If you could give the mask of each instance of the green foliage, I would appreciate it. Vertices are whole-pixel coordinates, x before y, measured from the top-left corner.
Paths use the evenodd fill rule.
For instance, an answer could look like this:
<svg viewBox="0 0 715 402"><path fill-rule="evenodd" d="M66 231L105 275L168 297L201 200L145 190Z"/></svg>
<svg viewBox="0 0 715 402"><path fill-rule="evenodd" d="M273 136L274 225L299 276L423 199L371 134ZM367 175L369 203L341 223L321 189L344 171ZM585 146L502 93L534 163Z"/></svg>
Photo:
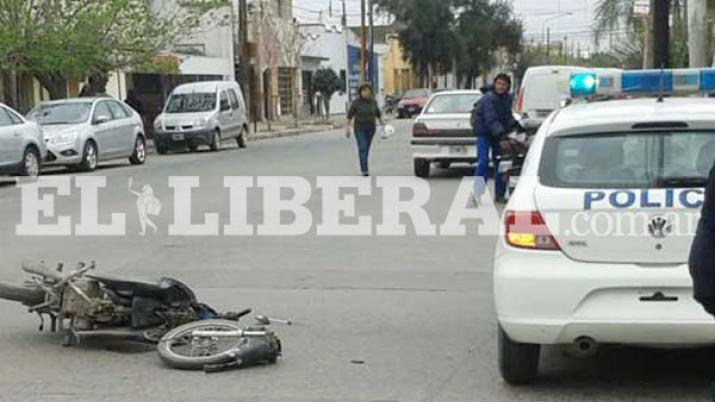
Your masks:
<svg viewBox="0 0 715 402"><path fill-rule="evenodd" d="M313 85L315 92L320 91L325 98L330 99L334 93L343 88L343 83L342 81L334 70L330 68L323 68L316 71L313 78Z"/></svg>
<svg viewBox="0 0 715 402"><path fill-rule="evenodd" d="M640 22L633 14L634 4L634 0L599 0L596 7L596 25L595 29L597 42L600 34L616 30L620 27L625 26L627 30L639 30Z"/></svg>
<svg viewBox="0 0 715 402"><path fill-rule="evenodd" d="M466 78L467 82L487 71L491 70L499 62L495 58L496 51L503 49L510 55L515 55L521 51L523 29L521 21L514 18L511 4L486 0L462 0L457 2L457 6L462 11L458 14L456 31L459 42L457 57L459 75Z"/></svg>
<svg viewBox="0 0 715 402"><path fill-rule="evenodd" d="M624 64L624 60L613 54L604 52L598 52L591 55L591 58L584 62L578 63L587 66L605 68L636 68ZM637 62L641 62L638 59Z"/></svg>
<svg viewBox="0 0 715 402"><path fill-rule="evenodd" d="M399 24L398 34L400 38L401 44L409 62L415 66L419 75L425 77L432 71L445 71L451 68L456 50L456 35L454 29L455 16L449 1L431 0L388 0L377 2L394 16Z"/></svg>
<svg viewBox="0 0 715 402"><path fill-rule="evenodd" d="M431 73L444 73L456 67L459 76L465 78L467 82L492 68L497 62L494 57L497 50L504 50L512 56L520 50L523 30L521 22L515 19L510 4L502 1L478 0L376 0L380 9L393 15L403 49L409 62L416 67L418 74L424 78Z"/></svg>
<svg viewBox="0 0 715 402"><path fill-rule="evenodd" d="M676 68L684 68L689 66L688 28L685 13L684 3L681 1L672 1L672 19L673 23L670 31L671 35L670 62L671 67Z"/></svg>
<svg viewBox="0 0 715 402"><path fill-rule="evenodd" d="M101 75L114 69L152 65L156 55L181 35L192 32L198 25L200 16L206 11L223 3L215 0L183 0L171 7L171 3L160 9L153 7L152 0L0 0L0 67L29 72L49 90L53 98L64 96L62 88L66 79L78 80L93 75Z"/></svg>

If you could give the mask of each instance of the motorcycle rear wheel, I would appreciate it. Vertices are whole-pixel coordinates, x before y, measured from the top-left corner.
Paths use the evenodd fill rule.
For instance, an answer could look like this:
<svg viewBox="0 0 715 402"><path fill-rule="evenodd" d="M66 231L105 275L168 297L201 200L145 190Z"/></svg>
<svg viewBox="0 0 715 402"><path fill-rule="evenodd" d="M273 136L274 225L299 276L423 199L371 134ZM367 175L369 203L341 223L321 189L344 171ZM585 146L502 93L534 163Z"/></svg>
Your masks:
<svg viewBox="0 0 715 402"><path fill-rule="evenodd" d="M235 352L241 342L242 338L225 339L219 350L205 351L196 356L196 352L191 345L188 351L182 349L190 345L193 339L192 332L199 330L226 331L238 331L242 329L236 321L221 320L206 320L191 323L178 327L165 334L159 342L157 347L157 351L162 361L168 366L176 369L187 370L203 370L204 366L208 365L225 363L235 359Z"/></svg>
<svg viewBox="0 0 715 402"><path fill-rule="evenodd" d="M28 306L35 306L43 303L45 299L45 292L38 288L34 288L19 286L12 284L0 282L0 299L4 299L21 303Z"/></svg>

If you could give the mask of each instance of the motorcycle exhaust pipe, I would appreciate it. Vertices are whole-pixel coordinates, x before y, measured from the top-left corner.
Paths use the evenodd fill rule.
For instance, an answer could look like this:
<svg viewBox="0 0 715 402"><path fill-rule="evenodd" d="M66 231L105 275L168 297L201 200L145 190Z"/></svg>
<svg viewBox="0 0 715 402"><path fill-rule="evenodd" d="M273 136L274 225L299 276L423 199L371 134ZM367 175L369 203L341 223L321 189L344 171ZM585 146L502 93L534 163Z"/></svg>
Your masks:
<svg viewBox="0 0 715 402"><path fill-rule="evenodd" d="M70 330L77 344L87 340L104 339L150 344L157 343L149 339L145 336L145 331L135 330L109 329L98 329L100 330L82 331Z"/></svg>

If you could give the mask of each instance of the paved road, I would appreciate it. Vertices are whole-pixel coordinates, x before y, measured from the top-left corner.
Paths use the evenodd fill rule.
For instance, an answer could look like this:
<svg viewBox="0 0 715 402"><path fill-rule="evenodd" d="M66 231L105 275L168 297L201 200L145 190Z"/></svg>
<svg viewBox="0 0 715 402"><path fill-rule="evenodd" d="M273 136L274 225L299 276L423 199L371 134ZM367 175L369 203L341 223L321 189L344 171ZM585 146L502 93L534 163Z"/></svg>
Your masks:
<svg viewBox="0 0 715 402"><path fill-rule="evenodd" d="M0 302L0 400L37 401L89 400L180 401L205 400L312 401L704 401L715 355L711 350L657 352L645 349L609 348L595 359L579 360L565 357L562 350L547 349L542 360L543 377L537 386L510 389L501 382L496 367L496 324L492 306L490 261L495 238L470 236L461 237L417 237L411 229L405 237L319 237L313 234L296 237L169 237L166 230L174 215L167 176L200 176L201 188L193 191L193 215L217 211L224 223L229 212L227 191L222 188L223 176L303 176L313 183L319 175L354 175L358 170L353 143L336 131L253 143L248 150L227 149L218 154L206 153L155 156L141 168L120 163L104 167L94 175L107 175L108 186L100 195L100 213L105 224L111 211L127 213L128 236L103 238L61 237L17 237L14 230L20 215L20 189L0 186L0 280L20 281L19 262L27 258L59 261L96 260L102 273L149 279L168 275L178 277L195 287L200 298L220 309L235 309L248 306L263 314L291 318L297 325L277 328L285 344L285 355L278 365L207 376L201 373L171 371L163 367L154 353L141 348L117 347L95 344L80 348L61 348L59 336L36 332L38 320L12 303ZM407 122L399 122L397 136L376 143L372 163L373 175L411 175ZM134 177L135 187L150 184L165 206L158 220L159 234L139 237L134 196L127 191L128 178ZM430 181L433 196L426 209L438 224L444 219L461 178L470 170L438 171ZM57 197L56 212L79 219L79 194L75 189L69 197ZM374 196L359 198L358 212L380 219L382 214L379 191ZM259 195L248 197L249 221L260 222L264 214ZM320 192L316 191L308 206L317 217L321 209Z"/></svg>

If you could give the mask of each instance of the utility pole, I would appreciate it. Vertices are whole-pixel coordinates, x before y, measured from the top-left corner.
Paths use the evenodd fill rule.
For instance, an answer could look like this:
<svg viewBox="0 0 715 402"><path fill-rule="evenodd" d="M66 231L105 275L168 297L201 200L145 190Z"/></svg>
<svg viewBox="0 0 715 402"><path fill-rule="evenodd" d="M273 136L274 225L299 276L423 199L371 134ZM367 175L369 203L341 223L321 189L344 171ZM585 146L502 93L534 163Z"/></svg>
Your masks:
<svg viewBox="0 0 715 402"><path fill-rule="evenodd" d="M360 39L361 43L360 54L360 64L361 81L366 81L366 0L361 0L361 18Z"/></svg>
<svg viewBox="0 0 715 402"><path fill-rule="evenodd" d="M248 17L247 0L239 0L238 6L239 10L239 82L241 86L246 105L248 105L249 111L249 119L254 118L253 113L254 109L251 105L250 92L250 58L248 46Z"/></svg>
<svg viewBox="0 0 715 402"><path fill-rule="evenodd" d="M568 54L569 50L568 45L568 40L567 36L564 36L563 43L564 62L564 64L568 64Z"/></svg>
<svg viewBox="0 0 715 402"><path fill-rule="evenodd" d="M653 55L653 63L656 68L668 68L670 65L670 28L669 24L670 8L670 0L654 0L653 15L653 39L652 43Z"/></svg>
<svg viewBox="0 0 715 402"><path fill-rule="evenodd" d="M709 63L707 61L707 55L708 51L707 46L707 0L687 0L687 7L688 44L689 50L689 67L696 68L706 67Z"/></svg>
<svg viewBox="0 0 715 402"><path fill-rule="evenodd" d="M341 24L343 28L347 28L347 19L346 4L346 0L342 0L342 13Z"/></svg>
<svg viewBox="0 0 715 402"><path fill-rule="evenodd" d="M550 26L546 31L546 63L547 65L550 64Z"/></svg>
<svg viewBox="0 0 715 402"><path fill-rule="evenodd" d="M329 5L329 16L332 20L333 14L333 2L334 1L330 0Z"/></svg>
<svg viewBox="0 0 715 402"><path fill-rule="evenodd" d="M375 85L375 76L376 72L374 66L375 68L375 64L374 43L374 20L373 16L374 12L373 0L368 0L369 10L369 35L370 39L369 56L368 68L369 74L369 79L366 81L370 82L373 87L373 90L376 90Z"/></svg>

